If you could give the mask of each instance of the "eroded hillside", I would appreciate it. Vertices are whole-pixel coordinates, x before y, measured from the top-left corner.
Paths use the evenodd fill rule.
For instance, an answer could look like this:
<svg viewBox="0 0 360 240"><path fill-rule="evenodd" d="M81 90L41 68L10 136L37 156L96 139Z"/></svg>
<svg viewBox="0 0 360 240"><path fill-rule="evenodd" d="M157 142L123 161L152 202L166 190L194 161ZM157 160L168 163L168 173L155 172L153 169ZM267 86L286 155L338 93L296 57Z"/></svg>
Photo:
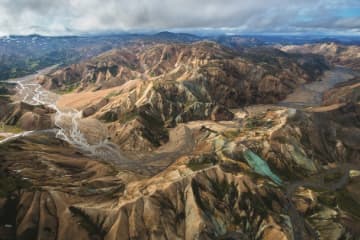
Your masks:
<svg viewBox="0 0 360 240"><path fill-rule="evenodd" d="M136 147L152 148L161 145L168 139L165 127L172 127L179 123L195 120L230 120L233 116L229 109L243 106L248 104L273 103L283 99L297 87L305 83L313 81L319 78L328 66L321 57L312 55L292 55L273 49L267 49L239 51L223 47L213 42L201 42L190 44L164 44L144 46L138 46L107 52L87 62L61 69L37 80L45 87L65 90L71 88L74 93L66 94L58 101L59 106L83 109L84 117L93 116L109 123L112 140L122 145L129 145Z"/></svg>
<svg viewBox="0 0 360 240"><path fill-rule="evenodd" d="M349 82L336 85L322 95L322 101L309 108L292 108L276 104L295 90L322 78L324 71L329 68L321 56L284 53L276 49L234 50L209 42L190 44L166 44L143 46L110 51L90 60L39 77L19 94L13 86L7 86L1 100L1 118L7 125L15 125L20 129L35 130L0 143L0 217L0 235L10 239L141 239L354 239L359 237L360 200L359 196L360 126L360 110L356 77ZM90 146L101 144L95 140L102 139L120 154L113 158L113 154L96 155L64 138L56 137L60 128L67 137L83 137ZM53 91L61 92L56 108L47 101L50 94L35 82ZM43 103L33 107L32 101ZM57 120L59 114L66 117Z"/></svg>

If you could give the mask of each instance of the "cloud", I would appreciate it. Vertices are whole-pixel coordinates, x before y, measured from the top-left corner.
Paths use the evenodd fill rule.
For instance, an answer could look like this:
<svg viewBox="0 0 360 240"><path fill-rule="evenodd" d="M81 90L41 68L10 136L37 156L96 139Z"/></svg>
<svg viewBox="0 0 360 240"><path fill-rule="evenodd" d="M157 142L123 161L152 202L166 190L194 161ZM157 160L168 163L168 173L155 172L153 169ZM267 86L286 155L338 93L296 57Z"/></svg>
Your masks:
<svg viewBox="0 0 360 240"><path fill-rule="evenodd" d="M296 2L292 0L153 0L106 0L59 0L55 1L41 0L0 0L0 28L2 33L15 34L24 34L35 33L54 35L102 32L112 31L173 30L186 31L206 29L210 31L214 30L230 32L310 32L314 31L331 32L360 32L360 13L356 14L355 8L360 8L360 0L305 0Z"/></svg>

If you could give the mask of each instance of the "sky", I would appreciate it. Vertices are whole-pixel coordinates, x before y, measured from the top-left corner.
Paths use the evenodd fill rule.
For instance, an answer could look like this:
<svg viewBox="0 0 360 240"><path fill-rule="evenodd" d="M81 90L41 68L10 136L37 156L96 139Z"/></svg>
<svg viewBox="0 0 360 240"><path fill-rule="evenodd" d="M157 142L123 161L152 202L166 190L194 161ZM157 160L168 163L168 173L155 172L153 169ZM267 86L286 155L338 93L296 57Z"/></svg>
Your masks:
<svg viewBox="0 0 360 240"><path fill-rule="evenodd" d="M178 32L194 32L236 34L243 33L304 34L329 34L360 35L360 0L226 0L54 0L0 0L0 36L13 34L22 35L32 34L59 35L94 34L112 32L153 32L166 30Z"/></svg>

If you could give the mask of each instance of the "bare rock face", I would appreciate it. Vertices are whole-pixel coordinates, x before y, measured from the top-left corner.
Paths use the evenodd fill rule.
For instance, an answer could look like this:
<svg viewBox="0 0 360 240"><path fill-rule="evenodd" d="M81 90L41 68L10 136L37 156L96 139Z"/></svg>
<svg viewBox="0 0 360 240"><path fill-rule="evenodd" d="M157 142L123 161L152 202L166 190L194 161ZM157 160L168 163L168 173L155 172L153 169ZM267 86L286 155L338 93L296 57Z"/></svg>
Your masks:
<svg viewBox="0 0 360 240"><path fill-rule="evenodd" d="M87 117L92 115L107 104L110 101L106 98L105 98L101 100L97 103L89 107L85 108L82 112L83 117Z"/></svg>
<svg viewBox="0 0 360 240"><path fill-rule="evenodd" d="M126 239L210 239L218 238L230 232L241 233L251 239L256 236L261 236L266 239L274 234L289 239L291 235L287 226L283 224L281 212L271 206L286 204L286 200L277 190L270 187L258 188L247 176L233 176L216 167L197 173L193 176L168 184L166 188L155 190L136 200L119 206L119 210L114 213L118 216L111 221L106 221L105 228L109 229L106 239L117 239L120 233ZM270 194L273 199L267 199ZM92 215L93 219L100 218Z"/></svg>
<svg viewBox="0 0 360 240"><path fill-rule="evenodd" d="M300 213L304 215L310 213L316 206L318 204L317 193L311 190L312 189L308 189L301 187L297 189L292 200L294 203L296 208Z"/></svg>
<svg viewBox="0 0 360 240"><path fill-rule="evenodd" d="M120 238L133 239L158 239L163 237L185 239L210 239L223 235L229 231L240 232L249 237L267 232L271 228L286 236L290 234L287 226L282 224L279 209L265 210L272 205L265 200L269 194L278 197L270 199L280 205L286 201L279 190L271 186L258 188L256 184L244 174L236 176L216 167L175 180L172 172L153 179L152 185L140 180L127 188L125 194L123 185L109 165L85 157L60 140L53 140L47 135L38 135L15 141L18 151L14 151L14 143L1 147L1 156L5 163L2 167L2 180L13 181L15 192L0 192L5 195L5 201L0 202L0 214L7 214L16 218L1 218L4 224L11 229L7 236L12 234L20 239L38 238L55 239L69 239L76 235L78 239L91 239L95 238L116 239ZM3 172L4 168L11 172L22 169L21 174L25 178L16 180L17 176ZM137 197L138 192L143 191L143 196ZM208 215L209 211L214 211L214 216ZM114 200L118 198L118 203L114 205ZM10 209L9 204L15 205Z"/></svg>
<svg viewBox="0 0 360 240"><path fill-rule="evenodd" d="M107 52L96 57L89 61L57 71L47 76L48 81L40 79L40 84L53 88L67 89L71 86L77 86L79 91L87 89L103 89L121 85L131 80L138 79L146 80L159 79L167 81L175 81L196 82L208 95L212 100L229 107L233 107L247 103L266 103L275 102L282 99L300 83L316 80L327 66L320 57L312 56L302 56L287 54L278 50L273 50L264 48L259 50L248 49L244 51L238 51L224 47L212 42L201 42L190 44L167 44L149 45L144 49L137 46ZM48 84L49 81L57 84Z"/></svg>
<svg viewBox="0 0 360 240"><path fill-rule="evenodd" d="M154 148L166 140L165 127L173 127L180 123L198 120L210 120L219 121L232 119L233 115L228 109L256 103L275 103L282 99L300 84L317 79L327 67L323 59L316 56L303 56L288 54L275 49L273 50L265 48L258 50L249 49L241 51L224 47L212 42L200 42L191 44L151 44L140 47L136 45L104 53L85 62L73 65L65 69L61 69L47 76L49 82L56 82L55 89L64 90L75 86L75 90L81 94L93 93L114 89L83 108L83 117L95 117L109 123L113 132L120 132L114 126L126 129L126 133L137 133L132 135L114 134L110 136L118 143L131 140L133 146L137 141L147 148ZM152 132L161 133L158 140ZM146 128L155 124L155 130ZM42 81L43 86L47 85L48 81ZM138 121L127 124L134 119ZM308 71L315 68L317 71ZM126 124L123 126L116 123Z"/></svg>
<svg viewBox="0 0 360 240"><path fill-rule="evenodd" d="M69 101L61 106L82 110L83 118L78 121L78 128L87 138L89 144L97 144L100 139L112 142L110 146L118 155L103 151L101 156L71 145L55 136L53 131L35 131L30 134L12 139L0 145L0 238L11 239L157 239L330 239L355 239L359 237L360 200L358 168L360 160L360 110L357 98L352 96L352 84L333 89L324 95L331 105L299 110L273 105L246 105L255 103L273 103L280 100L300 84L315 80L327 66L319 56L286 53L268 48L234 50L209 42L190 44L162 44L113 50L85 62L61 69L38 80L51 89L75 92L64 96ZM50 128L53 111L45 107L14 103L7 97L0 97L0 119L9 124L16 124L25 129L37 129ZM64 128L73 122L65 120Z"/></svg>
<svg viewBox="0 0 360 240"><path fill-rule="evenodd" d="M356 236L356 216L352 216L346 203L358 198L357 181L341 183L347 171L334 172L325 170L324 166L333 166L340 162L358 164L355 135L347 137L343 134L330 136L320 135L321 143L314 134L327 134L328 128L339 125L350 127L358 124L354 120L356 107L328 112L295 112L285 109L258 111L248 110L250 117L244 119L244 128L233 127L235 120L229 125L223 122L203 121L184 123L184 135L176 132L169 141L174 145L157 149L142 157L137 148L152 147L140 130L143 126L141 115L123 125L125 129L120 130L122 141L128 141L126 147L139 155L131 159L119 159L119 163L102 162L84 155L64 142L44 133L40 133L15 140L0 146L1 169L0 176L11 188L0 195L0 216L16 216L15 219L1 217L2 226L11 225L5 235L25 239L42 237L50 239L68 239L75 236L79 239L224 239L238 237L244 239L292 239L296 238L307 239L352 236ZM255 171L244 156L244 149L251 149L262 157L262 163L256 163L261 168L272 169L284 182L279 186L270 178ZM311 153L306 137L318 127L318 132L313 133L311 142L317 150ZM331 143L342 140L343 147L333 151ZM320 124L322 116L331 119L333 125ZM143 141L125 139L138 134ZM151 171L159 170L147 175L138 173L147 169ZM181 141L191 146L181 151ZM294 175L300 182L291 182L292 177L286 171ZM285 142L281 141L290 134L292 138ZM0 227L0 233L4 234L5 228ZM322 177L324 181L317 181L317 177ZM125 133L134 129L139 132ZM154 132L153 137L161 136ZM336 153L335 159L329 158ZM313 165L316 169L306 168Z"/></svg>
<svg viewBox="0 0 360 240"><path fill-rule="evenodd" d="M310 53L317 54L325 56L328 61L332 63L349 67L355 69L360 69L360 57L359 55L360 47L355 45L351 46L348 46L335 43L321 43L317 44L308 44L296 46L285 46L280 49L287 52L298 53Z"/></svg>
<svg viewBox="0 0 360 240"><path fill-rule="evenodd" d="M168 133L167 129L163 126L161 122L156 125L148 125L150 124L147 120L142 118L139 116L133 120L129 121L124 124L115 123L109 124L108 129L110 136L111 140L118 145L125 151L148 151L153 150L168 141Z"/></svg>
<svg viewBox="0 0 360 240"><path fill-rule="evenodd" d="M52 116L55 112L54 110L44 106L32 106L22 102L20 103L11 103L7 102L2 105L4 108L0 115L0 119L4 124L9 125L16 125L22 129L26 130L30 130L49 129L54 127L54 122L53 124Z"/></svg>
<svg viewBox="0 0 360 240"><path fill-rule="evenodd" d="M72 204L89 199L93 196L94 192L102 194L123 188L122 183L116 180L112 183L114 173L109 166L85 157L64 142L54 138L53 133L35 134L23 139L16 139L11 143L1 144L0 157L2 161L0 171L1 188L0 193L0 234L6 239L32 239L36 238L51 239L70 239L75 236L79 239L92 239L99 236L93 233L88 233L86 229L78 223L82 220L73 216L69 208ZM81 181L86 179L86 184ZM107 180L111 184L105 183Z"/></svg>
<svg viewBox="0 0 360 240"><path fill-rule="evenodd" d="M329 106L335 104L343 104L353 102L358 102L360 99L360 79L357 77L348 82L341 84L336 85L334 88L329 90L323 94L323 104L327 106Z"/></svg>
<svg viewBox="0 0 360 240"><path fill-rule="evenodd" d="M350 104L337 109L325 112L318 112L306 113L298 111L288 120L286 125L272 134L270 143L273 152L269 154L269 160L273 161L276 166L285 172L292 172L292 176L312 173L317 172L321 165L330 163L349 162L356 163L360 161L360 151L359 153L360 140L358 137L359 131L357 126L359 126L359 105Z"/></svg>

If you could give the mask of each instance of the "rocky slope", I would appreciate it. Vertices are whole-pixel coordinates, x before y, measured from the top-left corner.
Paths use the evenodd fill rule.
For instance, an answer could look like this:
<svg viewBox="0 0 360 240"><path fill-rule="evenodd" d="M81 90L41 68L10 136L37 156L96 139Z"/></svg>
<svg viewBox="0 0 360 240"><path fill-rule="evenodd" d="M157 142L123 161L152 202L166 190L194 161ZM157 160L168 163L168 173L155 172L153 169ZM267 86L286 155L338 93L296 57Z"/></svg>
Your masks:
<svg viewBox="0 0 360 240"><path fill-rule="evenodd" d="M38 80L44 87L66 90L73 89L76 93L66 95L58 102L62 106L70 106L82 109L85 117L92 115L109 123L111 129L115 129L111 137L116 142L141 146L148 148L158 146L167 141L166 127L193 120L230 120L233 116L228 109L254 103L274 103L283 98L300 84L317 79L327 67L322 58L310 55L292 55L274 49L246 50L239 51L223 47L212 42L199 42L191 44L165 44L138 46L111 51L103 54L89 61L59 70ZM148 125L155 126L149 131L145 131ZM86 101L87 96L91 97L91 101ZM126 137L123 132L129 132ZM122 132L121 136L115 132Z"/></svg>
<svg viewBox="0 0 360 240"><path fill-rule="evenodd" d="M165 169L160 168L161 155L154 161L150 160L151 154L143 159L133 159L133 165L127 162L111 164L87 157L60 140L51 140L52 133L37 133L2 145L0 151L1 163L1 177L8 183L2 193L1 216L16 216L16 218L3 217L1 231L11 237L16 235L18 239L40 238L53 239L69 239L76 235L78 239L272 239L347 239L356 238L359 212L357 180L356 170L359 163L358 105L329 112L304 112L269 106L261 106L246 109L245 115L237 113L236 121L219 122L209 121L194 121L186 124L194 141L194 146L170 161ZM140 174L149 167L162 169L160 173L153 175ZM322 117L330 120L328 124L321 122ZM166 155L172 155L169 147Z"/></svg>
<svg viewBox="0 0 360 240"><path fill-rule="evenodd" d="M328 61L334 64L345 66L355 69L360 70L360 47L356 45L348 46L330 42L330 43L309 44L301 45L294 45L284 46L280 48L282 50L286 52L295 53L310 53L317 54L325 56Z"/></svg>
<svg viewBox="0 0 360 240"><path fill-rule="evenodd" d="M357 77L348 82L336 85L334 88L324 93L323 98L323 104L325 105L342 104L340 103L358 102L360 99L360 81L359 77Z"/></svg>
<svg viewBox="0 0 360 240"><path fill-rule="evenodd" d="M20 129L27 130L27 131L31 130L48 129L54 126L52 117L54 110L44 106L35 106L25 103L18 101L14 101L14 94L15 92L14 85L3 84L6 94L0 95L0 123L3 125L16 126Z"/></svg>
<svg viewBox="0 0 360 240"><path fill-rule="evenodd" d="M228 106L235 106L246 103L274 102L282 98L290 92L297 84L314 80L321 75L323 70L328 68L320 57L305 55L294 55L271 49L247 49L240 52L222 46L212 42L200 42L186 45L178 44L137 45L107 52L90 60L55 72L39 80L46 88L69 90L69 86L81 91L88 89L97 90L121 85L130 80L156 80L195 83L204 89L212 100Z"/></svg>
<svg viewBox="0 0 360 240"><path fill-rule="evenodd" d="M360 197L359 187L360 167L360 107L353 81L339 86L324 93L323 100L326 105L297 110L281 106L258 104L244 107L246 103L271 103L280 99L301 83L314 80L322 71L322 61L311 55L300 57L275 50L229 50L213 43L197 43L189 45L173 44L138 47L133 52L125 49L103 54L100 58L109 65L112 60L119 72L112 76L109 67L103 75L94 61L90 72L85 63L70 66L67 70L70 78L60 70L37 80L50 88L66 90L68 86L75 86L74 92L63 95L58 104L60 109L73 108L82 110L83 124L80 128L86 137L92 126L90 120L100 119L108 132L96 128L122 149L116 162L90 154L55 137L55 129L35 132L0 143L0 236L5 239L226 239L359 239ZM14 119L16 115L36 114L51 118L51 110L44 106L35 106L13 102L15 98L1 96L1 119ZM308 65L317 67L307 70Z"/></svg>
<svg viewBox="0 0 360 240"><path fill-rule="evenodd" d="M152 239L167 238L190 239L212 239L223 235L246 236L250 239L257 235L269 240L273 236L282 236L286 238L291 236L291 230L282 220L285 213L280 206L286 204L285 196L273 185L259 186L239 169L228 171L226 167L212 166L220 160L215 155L211 161L197 154L181 159L166 171L152 178L142 179L131 173L132 169L121 169L122 165L110 171L101 164L84 157L59 141L52 142L47 135L34 135L8 144L2 148L3 169L16 179L20 170L24 180L18 180L13 188L23 189L4 202L4 211L15 211L6 214L16 214L17 218L12 222L6 222L7 225L16 226L16 235L21 239L42 237L66 239L73 237L73 231L78 231L78 239L98 238L117 239L121 236L127 239ZM196 130L198 137L207 137L208 132ZM199 152L205 153L206 146L197 146ZM68 148L66 155L61 154L63 148ZM26 153L23 157L19 158L19 149L22 154ZM10 204L20 207L9 208ZM212 145L211 139L205 145ZM59 185L59 178L63 179ZM130 170L130 174L125 172ZM154 219L159 219L157 223Z"/></svg>

